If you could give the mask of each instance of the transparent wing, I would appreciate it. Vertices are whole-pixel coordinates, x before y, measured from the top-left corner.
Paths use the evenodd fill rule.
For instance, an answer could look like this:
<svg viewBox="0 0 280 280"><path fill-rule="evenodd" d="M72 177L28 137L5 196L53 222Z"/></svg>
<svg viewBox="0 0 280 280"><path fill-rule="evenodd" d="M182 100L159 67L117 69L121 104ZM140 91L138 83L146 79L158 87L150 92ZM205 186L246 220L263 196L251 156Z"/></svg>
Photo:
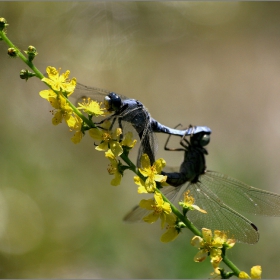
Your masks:
<svg viewBox="0 0 280 280"><path fill-rule="evenodd" d="M219 183L212 177L212 184L208 185L205 176L208 180L208 172L200 177L200 182L195 184L189 183L176 188L171 186L163 189L162 191L171 202L176 206L178 206L178 202L183 199L183 194L186 190L190 190L190 195L195 198L195 204L207 212L207 215L195 210L189 211L187 215L191 222L200 229L204 227L214 230L223 230L229 232L229 236L235 239L239 242L253 244L257 242L259 238L259 234L255 225L246 218L224 203L219 195L211 187L215 184Z"/></svg>
<svg viewBox="0 0 280 280"><path fill-rule="evenodd" d="M113 91L111 91L95 87L91 87L78 83L77 84L74 93L69 98L77 102L79 100L80 100L85 97L90 97L90 98L99 102L103 102L104 101L104 97ZM123 100L127 99L127 97L118 94Z"/></svg>
<svg viewBox="0 0 280 280"><path fill-rule="evenodd" d="M235 239L239 242L253 244L257 242L259 238L258 230L254 224L246 218L227 205L205 184L200 182L196 184L188 183L176 188L171 186L165 187L162 190L163 194L176 206L178 206L178 202L183 199L183 194L186 190L190 190L190 195L195 198L195 204L207 212L207 214L205 214L195 210L189 211L187 215L190 220L196 227L200 229L203 227L213 230L223 230L228 232L228 236ZM139 207L135 207L126 217L126 221L133 222L138 221L148 214L148 211ZM201 178L205 176L207 175L202 175Z"/></svg>
<svg viewBox="0 0 280 280"><path fill-rule="evenodd" d="M137 205L122 219L126 222L143 222L143 220L142 219L149 214L149 211Z"/></svg>
<svg viewBox="0 0 280 280"><path fill-rule="evenodd" d="M207 171L205 175L201 176L201 182L214 192L225 203L231 207L237 210L260 215L273 216L280 216L280 195L274 193L259 189L255 188L235 179L221 173L211 171Z"/></svg>
<svg viewBox="0 0 280 280"><path fill-rule="evenodd" d="M143 131L143 133L139 149L137 159L137 166L140 167L141 167L141 158L144 153L148 154L151 164L152 165L153 164L155 160L155 156L157 151L157 141L155 133L154 134L151 128L150 123L146 123L146 125Z"/></svg>
<svg viewBox="0 0 280 280"><path fill-rule="evenodd" d="M194 225L200 229L203 227L208 228L212 230L222 230L227 232L229 237L236 239L239 242L253 244L257 242L259 238L259 234L257 229L255 225L250 221L246 218L227 205L206 185L202 183L195 184L188 184L187 189L189 189L191 194L195 199L195 203L201 208L208 212L204 214L198 211L189 211L187 215L190 220Z"/></svg>

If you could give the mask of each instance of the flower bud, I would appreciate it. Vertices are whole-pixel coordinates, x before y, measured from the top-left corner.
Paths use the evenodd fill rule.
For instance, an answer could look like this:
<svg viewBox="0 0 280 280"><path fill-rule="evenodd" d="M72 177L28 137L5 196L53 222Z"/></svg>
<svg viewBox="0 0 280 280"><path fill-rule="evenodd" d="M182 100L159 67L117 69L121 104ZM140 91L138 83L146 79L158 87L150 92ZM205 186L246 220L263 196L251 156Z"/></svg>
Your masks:
<svg viewBox="0 0 280 280"><path fill-rule="evenodd" d="M8 26L7 22L5 18L0 18L0 31L4 31L2 30L7 26Z"/></svg>
<svg viewBox="0 0 280 280"><path fill-rule="evenodd" d="M31 62L35 57L38 53L37 52L35 47L33 46L29 46L27 51L23 51L28 55L28 60Z"/></svg>
<svg viewBox="0 0 280 280"><path fill-rule="evenodd" d="M21 79L25 79L26 81L30 78L36 75L36 74L31 72L26 69L24 69L20 71L20 77Z"/></svg>
<svg viewBox="0 0 280 280"><path fill-rule="evenodd" d="M8 52L7 52L10 57L16 57L17 55L16 49L14 48L8 48Z"/></svg>

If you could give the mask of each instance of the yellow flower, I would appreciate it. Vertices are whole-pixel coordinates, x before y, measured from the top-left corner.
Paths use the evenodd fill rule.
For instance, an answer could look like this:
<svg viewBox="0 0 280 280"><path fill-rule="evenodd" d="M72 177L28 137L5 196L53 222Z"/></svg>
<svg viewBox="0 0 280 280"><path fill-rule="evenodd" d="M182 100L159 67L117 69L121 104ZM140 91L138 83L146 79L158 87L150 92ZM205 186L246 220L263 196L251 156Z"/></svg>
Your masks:
<svg viewBox="0 0 280 280"><path fill-rule="evenodd" d="M257 265L259 266L253 266L251 269L251 277L246 273L244 271L240 272L239 276L237 276L241 279L261 279L261 276L262 270L261 266Z"/></svg>
<svg viewBox="0 0 280 280"><path fill-rule="evenodd" d="M202 228L202 238L199 236L195 236L191 241L191 245L192 245L200 249L200 250L196 255L194 258L195 263L196 262L201 262L205 260L208 255L210 255L212 265L214 269L218 268L219 264L222 260L222 249L225 245L228 249L233 247L235 243L235 240L231 239L227 239L227 237L225 233L221 231L217 230L214 231L214 235L213 237L212 232L210 229Z"/></svg>
<svg viewBox="0 0 280 280"><path fill-rule="evenodd" d="M56 91L60 92L61 91L67 93L67 97L73 93L76 86L76 79L74 78L73 77L70 81L68 78L70 71L68 70L60 75L59 76L60 69L58 70L54 67L48 66L46 70L47 73L49 78L44 77L42 80L43 81L49 85L50 85L53 90Z"/></svg>
<svg viewBox="0 0 280 280"><path fill-rule="evenodd" d="M151 167L150 163L150 160L147 154L143 154L141 160L141 164L142 168L139 168L140 173L147 178L146 178L144 187L148 193L153 192L155 191L156 187L156 181L161 183L166 181L167 177L167 176L160 175L163 167L164 167L166 163L164 159L160 159L156 160L154 164Z"/></svg>
<svg viewBox="0 0 280 280"><path fill-rule="evenodd" d="M105 114L104 110L105 111L106 110L105 108L101 108L102 103L98 103L97 101L91 100L89 97L86 102L86 98L82 103L78 103L78 104L80 107L76 108L79 109L83 110L86 113L93 116L97 117L100 116L104 116Z"/></svg>
<svg viewBox="0 0 280 280"><path fill-rule="evenodd" d="M189 196L190 190L189 190L184 193L184 200L183 202L179 202L179 206L180 204L184 209L189 210L196 210L201 212L202 213L207 213L206 211L202 209L198 206L194 204L195 200L192 196Z"/></svg>
<svg viewBox="0 0 280 280"><path fill-rule="evenodd" d="M129 148L133 148L135 145L137 141L138 140L133 140L133 136L132 132L127 132L124 137L124 138L121 143L122 146L125 146Z"/></svg>
<svg viewBox="0 0 280 280"><path fill-rule="evenodd" d="M82 139L82 138L84 135L81 130L83 122L81 118L75 115L74 114L75 122L75 123L71 130L74 130L75 131L74 135L71 139L71 141L75 144L79 143Z"/></svg>
<svg viewBox="0 0 280 280"><path fill-rule="evenodd" d="M93 138L97 140L101 140L101 142L95 149L99 151L106 151L110 148L115 156L120 156L123 152L122 146L119 142L119 136L120 136L122 132L120 128L116 128L114 132L112 134L110 131L103 129L95 128L91 128L89 131L89 135Z"/></svg>
<svg viewBox="0 0 280 280"><path fill-rule="evenodd" d="M50 89L48 90L43 90L39 92L39 95L43 98L48 100L49 102L51 97L56 98L57 96L57 94L53 91Z"/></svg>
<svg viewBox="0 0 280 280"><path fill-rule="evenodd" d="M120 162L118 161L111 150L110 148L106 153L105 151L105 157L106 157L110 160L111 164L109 168L108 169L109 174L111 175L115 175L115 178L111 180L111 185L116 186L118 186L119 185L121 181L122 175L119 169Z"/></svg>
<svg viewBox="0 0 280 280"><path fill-rule="evenodd" d="M146 187L145 186L145 182L138 176L134 176L134 180L135 184L139 186L138 189L138 193L147 193Z"/></svg>
<svg viewBox="0 0 280 280"><path fill-rule="evenodd" d="M153 212L143 218L144 221L148 223L153 223L158 220L159 217L161 220L161 224L162 228L163 228L166 221L166 216L172 213L171 207L170 204L164 201L161 194L157 191L154 195L154 199L142 200L140 201L139 206L143 208L148 210L152 210Z"/></svg>
<svg viewBox="0 0 280 280"><path fill-rule="evenodd" d="M73 110L67 102L64 96L58 95L53 91L51 90L44 90L39 93L41 97L49 101L49 102L54 109L54 110L51 111L54 116L52 120L53 125L57 125L62 122L63 118L67 124L72 129L75 125L75 119L73 116Z"/></svg>
<svg viewBox="0 0 280 280"><path fill-rule="evenodd" d="M64 97L60 97L60 96L56 98L54 97L49 97L49 101L53 108L55 108L52 112L54 116L52 120L53 125L57 125L62 122L63 118L64 119L67 125L71 128L73 128L75 124L75 119L73 116L73 111L72 109L66 101Z"/></svg>
<svg viewBox="0 0 280 280"><path fill-rule="evenodd" d="M167 224L168 224L166 228L167 230L161 237L161 241L165 243L170 242L176 239L180 232L180 228L177 225L177 219L175 215L171 214L167 216L166 219Z"/></svg>

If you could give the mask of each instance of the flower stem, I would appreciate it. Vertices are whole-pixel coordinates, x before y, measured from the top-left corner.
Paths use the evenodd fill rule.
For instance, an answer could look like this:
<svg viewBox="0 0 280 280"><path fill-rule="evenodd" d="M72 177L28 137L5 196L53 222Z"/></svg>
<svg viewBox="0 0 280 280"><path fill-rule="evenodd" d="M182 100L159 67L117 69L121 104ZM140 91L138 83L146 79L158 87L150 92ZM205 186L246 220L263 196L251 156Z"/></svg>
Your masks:
<svg viewBox="0 0 280 280"><path fill-rule="evenodd" d="M163 193L159 190L158 190L161 194L164 200L165 201L169 203L171 207L172 211L188 228L195 234L199 236L202 236L201 232L188 220L186 216L185 216L169 201L167 197L165 197Z"/></svg>
<svg viewBox="0 0 280 280"><path fill-rule="evenodd" d="M235 266L233 262L229 260L227 256L223 255L222 254L223 261L232 271L234 274L234 275L238 277L241 271L236 267L238 266Z"/></svg>
<svg viewBox="0 0 280 280"><path fill-rule="evenodd" d="M12 43L3 31L0 31L0 36L5 43L11 48L14 48L16 51L18 57L23 60L23 62L29 66L36 75L36 77L40 78L41 80L44 77L42 73L35 67L33 63L26 58L24 54L22 54L20 50Z"/></svg>

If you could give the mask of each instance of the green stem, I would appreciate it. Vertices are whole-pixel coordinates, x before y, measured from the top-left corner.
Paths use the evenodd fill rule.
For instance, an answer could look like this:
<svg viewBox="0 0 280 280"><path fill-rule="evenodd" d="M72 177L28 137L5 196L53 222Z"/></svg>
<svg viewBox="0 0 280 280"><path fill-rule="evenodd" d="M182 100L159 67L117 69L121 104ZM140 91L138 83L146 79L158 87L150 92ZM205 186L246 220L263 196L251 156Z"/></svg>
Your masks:
<svg viewBox="0 0 280 280"><path fill-rule="evenodd" d="M36 77L40 78L41 80L44 77L42 73L34 66L32 62L27 59L24 54L22 54L20 50L11 42L3 31L0 31L0 36L3 40L10 48L14 48L16 51L18 57L23 60L23 62L29 66L36 75Z"/></svg>
<svg viewBox="0 0 280 280"><path fill-rule="evenodd" d="M229 260L227 256L223 255L222 254L223 260L223 261L232 271L235 275L236 276L238 277L241 271L236 267L238 266L235 266L233 262Z"/></svg>
<svg viewBox="0 0 280 280"><path fill-rule="evenodd" d="M128 157L128 155L123 153L124 154L120 154L122 155L120 156L125 163L130 167L130 171L131 170L138 176L143 180L145 180L145 177L140 173L138 169L134 164Z"/></svg>

